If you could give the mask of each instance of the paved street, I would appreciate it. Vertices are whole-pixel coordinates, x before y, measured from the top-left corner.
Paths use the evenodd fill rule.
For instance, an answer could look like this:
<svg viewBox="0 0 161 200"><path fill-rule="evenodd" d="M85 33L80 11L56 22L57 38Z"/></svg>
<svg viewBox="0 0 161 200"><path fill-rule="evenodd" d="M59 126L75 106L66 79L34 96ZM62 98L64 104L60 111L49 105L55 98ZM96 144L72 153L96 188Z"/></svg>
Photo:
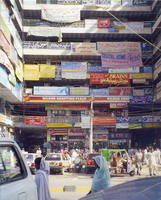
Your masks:
<svg viewBox="0 0 161 200"><path fill-rule="evenodd" d="M88 175L83 173L77 174L79 173L66 173L63 176L58 174L50 175L49 179L50 181L50 187L52 198L52 200L77 200L82 197L86 195L90 189L90 188L92 181L92 174L88 174ZM134 177L130 177L128 174L120 175L115 175L111 177L112 186L124 183L130 181L142 178L149 177L150 179L149 175L148 170L146 166L144 166L142 171L142 175L141 176L135 175ZM65 186L76 186L75 190L74 192L66 191L64 193L63 188ZM158 174L160 177L161 173L161 169L160 168Z"/></svg>

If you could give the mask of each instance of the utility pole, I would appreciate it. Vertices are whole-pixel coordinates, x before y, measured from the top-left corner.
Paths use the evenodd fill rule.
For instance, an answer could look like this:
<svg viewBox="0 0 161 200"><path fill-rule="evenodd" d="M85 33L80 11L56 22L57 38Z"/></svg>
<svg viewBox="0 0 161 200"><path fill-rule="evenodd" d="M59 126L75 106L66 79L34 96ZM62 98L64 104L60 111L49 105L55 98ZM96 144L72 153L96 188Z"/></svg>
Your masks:
<svg viewBox="0 0 161 200"><path fill-rule="evenodd" d="M90 114L90 132L89 147L90 153L93 153L93 117L94 113L93 108L93 103L94 99L95 98L91 97L91 101Z"/></svg>

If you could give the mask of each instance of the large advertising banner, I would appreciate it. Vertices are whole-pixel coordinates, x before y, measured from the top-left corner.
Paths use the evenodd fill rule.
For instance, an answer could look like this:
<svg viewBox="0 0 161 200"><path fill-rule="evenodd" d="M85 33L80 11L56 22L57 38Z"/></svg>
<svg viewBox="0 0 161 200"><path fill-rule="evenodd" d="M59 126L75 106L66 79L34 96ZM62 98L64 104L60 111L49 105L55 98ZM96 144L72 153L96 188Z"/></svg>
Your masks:
<svg viewBox="0 0 161 200"><path fill-rule="evenodd" d="M130 78L129 74L116 74L112 73L114 74L106 73L90 73L90 84L108 84L112 85L110 84L115 85L129 85L130 83Z"/></svg>
<svg viewBox="0 0 161 200"><path fill-rule="evenodd" d="M80 16L80 12L83 7L84 6L64 5L54 5L53 9L50 5L50 7L42 7L41 14L41 18L48 21L62 23L70 23L74 22L79 21L81 20Z"/></svg>
<svg viewBox="0 0 161 200"><path fill-rule="evenodd" d="M114 96L129 96L133 94L133 88L131 87L109 87L109 95Z"/></svg>
<svg viewBox="0 0 161 200"><path fill-rule="evenodd" d="M45 110L88 110L88 105L84 104L46 104L45 106Z"/></svg>
<svg viewBox="0 0 161 200"><path fill-rule="evenodd" d="M102 67L111 68L127 68L138 67L143 66L142 60L142 56L141 53L133 53L127 54L119 53L121 54L111 53L112 54L106 53L104 53L101 55Z"/></svg>
<svg viewBox="0 0 161 200"><path fill-rule="evenodd" d="M56 66L55 65L51 65L41 64L40 67L40 78L55 78L55 70Z"/></svg>
<svg viewBox="0 0 161 200"><path fill-rule="evenodd" d="M134 54L141 53L141 47L140 42L97 42L97 45L98 53L105 53L112 54L110 53L121 54Z"/></svg>
<svg viewBox="0 0 161 200"><path fill-rule="evenodd" d="M69 94L68 89L68 87L40 87L34 86L34 95L56 95L65 96Z"/></svg>
<svg viewBox="0 0 161 200"><path fill-rule="evenodd" d="M24 67L24 80L39 80L40 76L39 67L39 65L35 64L36 65L30 64L25 64Z"/></svg>
<svg viewBox="0 0 161 200"><path fill-rule="evenodd" d="M130 104L153 104L153 97L151 96L131 96L130 99Z"/></svg>
<svg viewBox="0 0 161 200"><path fill-rule="evenodd" d="M111 126L115 126L116 124L116 117L112 116L109 116L105 117L94 117L93 120L93 125L98 125Z"/></svg>
<svg viewBox="0 0 161 200"><path fill-rule="evenodd" d="M45 116L25 116L24 121L25 124L28 125L46 125L47 121L47 117Z"/></svg>
<svg viewBox="0 0 161 200"><path fill-rule="evenodd" d="M63 62L61 63L62 71L62 78L69 79L86 79L87 77L87 63L85 62Z"/></svg>
<svg viewBox="0 0 161 200"><path fill-rule="evenodd" d="M89 43L83 42L85 43L71 43L71 54L74 55L96 55L96 43Z"/></svg>

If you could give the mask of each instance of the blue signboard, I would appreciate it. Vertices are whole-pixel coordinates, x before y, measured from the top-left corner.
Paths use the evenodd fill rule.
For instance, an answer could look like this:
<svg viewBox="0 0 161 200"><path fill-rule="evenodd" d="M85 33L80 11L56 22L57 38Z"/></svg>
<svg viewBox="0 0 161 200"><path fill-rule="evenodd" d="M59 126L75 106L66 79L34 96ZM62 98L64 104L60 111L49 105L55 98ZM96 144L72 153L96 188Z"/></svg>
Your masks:
<svg viewBox="0 0 161 200"><path fill-rule="evenodd" d="M90 96L108 96L109 95L108 90L108 88L102 88L100 89L90 89Z"/></svg>
<svg viewBox="0 0 161 200"><path fill-rule="evenodd" d="M100 64L93 63L95 64L90 63L89 62L87 71L90 72L108 72L108 69L106 68L102 68L102 65Z"/></svg>
<svg viewBox="0 0 161 200"><path fill-rule="evenodd" d="M116 123L129 123L129 117L116 117Z"/></svg>
<svg viewBox="0 0 161 200"><path fill-rule="evenodd" d="M148 67L144 67L143 70L144 73L152 73L152 66L146 66Z"/></svg>
<svg viewBox="0 0 161 200"><path fill-rule="evenodd" d="M130 104L153 104L153 97L151 96L131 96L130 99Z"/></svg>
<svg viewBox="0 0 161 200"><path fill-rule="evenodd" d="M144 59L149 58L152 56L152 47L149 43L145 42L141 42L142 58Z"/></svg>

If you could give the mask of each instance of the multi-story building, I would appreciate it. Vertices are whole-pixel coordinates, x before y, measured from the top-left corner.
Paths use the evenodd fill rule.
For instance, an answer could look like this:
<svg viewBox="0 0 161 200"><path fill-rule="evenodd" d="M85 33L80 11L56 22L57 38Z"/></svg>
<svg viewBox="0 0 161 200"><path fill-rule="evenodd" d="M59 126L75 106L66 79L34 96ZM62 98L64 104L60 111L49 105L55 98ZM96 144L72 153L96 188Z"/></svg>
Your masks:
<svg viewBox="0 0 161 200"><path fill-rule="evenodd" d="M14 104L14 133L19 143L32 151L35 145L51 149L66 148L77 148L92 147L91 142L93 140L94 148L97 149L108 146L112 147L119 146L127 147L131 145L148 145L159 144L157 139L161 137L159 131L161 127L159 110L160 106L159 101L160 45L160 33L159 29L161 21L160 14L161 5L159 1L121 0L49 0L24 0L22 7L19 1L18 6L19 12L22 8L22 27L24 70L24 90L23 103L18 103ZM16 21L17 28L21 28Z"/></svg>

